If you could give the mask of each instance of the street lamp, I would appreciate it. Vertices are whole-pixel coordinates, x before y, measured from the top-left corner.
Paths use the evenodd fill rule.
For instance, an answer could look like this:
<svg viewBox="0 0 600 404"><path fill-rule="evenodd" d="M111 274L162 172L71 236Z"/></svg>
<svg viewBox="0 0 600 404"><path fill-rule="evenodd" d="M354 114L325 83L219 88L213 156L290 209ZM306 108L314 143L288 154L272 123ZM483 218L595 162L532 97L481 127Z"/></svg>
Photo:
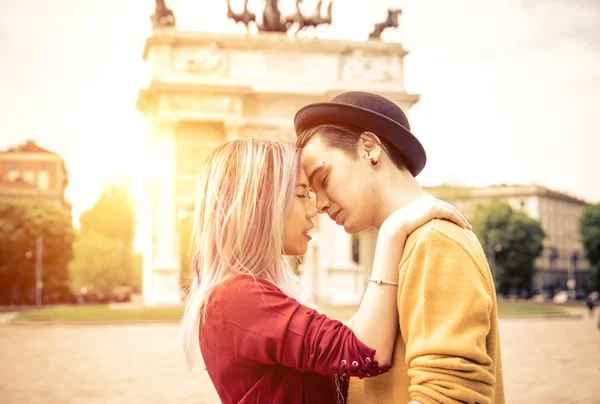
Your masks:
<svg viewBox="0 0 600 404"><path fill-rule="evenodd" d="M496 285L496 253L502 251L502 247L500 244L496 244L492 242L490 242L489 246L489 250L490 264L494 286Z"/></svg>
<svg viewBox="0 0 600 404"><path fill-rule="evenodd" d="M554 287L555 281L554 269L554 265L558 258L558 251L554 244L547 238L545 238L543 243L545 255L547 251L548 261L547 273L542 279L542 288L544 292L548 289L552 291Z"/></svg>
<svg viewBox="0 0 600 404"><path fill-rule="evenodd" d="M43 275L43 236L38 236L36 239L36 244L35 255L36 259L35 264L35 285L36 305L40 305L42 303ZM26 259L30 260L35 254L29 250L24 253Z"/></svg>
<svg viewBox="0 0 600 404"><path fill-rule="evenodd" d="M38 236L36 239L36 300L36 305L38 306L42 304L43 275L43 236Z"/></svg>
<svg viewBox="0 0 600 404"><path fill-rule="evenodd" d="M573 243L573 250L570 257L568 268L569 271L568 274L567 286L568 290L569 298L575 298L575 290L576 286L575 273L577 265L577 262L579 258L579 253L581 249L581 242L577 241Z"/></svg>

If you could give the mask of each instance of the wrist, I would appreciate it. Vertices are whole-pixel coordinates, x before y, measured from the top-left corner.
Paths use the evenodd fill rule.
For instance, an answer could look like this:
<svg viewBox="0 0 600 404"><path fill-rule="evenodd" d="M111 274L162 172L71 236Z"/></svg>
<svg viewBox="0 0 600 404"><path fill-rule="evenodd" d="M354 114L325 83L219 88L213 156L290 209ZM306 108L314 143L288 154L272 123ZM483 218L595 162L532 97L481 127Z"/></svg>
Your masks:
<svg viewBox="0 0 600 404"><path fill-rule="evenodd" d="M378 240L382 240L382 242L396 243L404 241L408 237L408 232L405 226L397 226L387 225L384 223L379 230L378 236Z"/></svg>
<svg viewBox="0 0 600 404"><path fill-rule="evenodd" d="M394 259L386 262L381 265L374 267L369 276L369 279L381 279L385 281L393 282L397 282L399 277L399 260ZM394 263L398 263L395 266Z"/></svg>

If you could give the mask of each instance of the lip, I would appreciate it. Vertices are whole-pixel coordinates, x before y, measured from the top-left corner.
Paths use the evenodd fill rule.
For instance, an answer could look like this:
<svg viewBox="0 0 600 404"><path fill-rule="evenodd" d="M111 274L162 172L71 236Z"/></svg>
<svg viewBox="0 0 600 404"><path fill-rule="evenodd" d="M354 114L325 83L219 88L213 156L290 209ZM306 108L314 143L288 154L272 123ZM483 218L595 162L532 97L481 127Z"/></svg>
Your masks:
<svg viewBox="0 0 600 404"><path fill-rule="evenodd" d="M337 223L337 218L339 214L341 211L341 209L339 210L335 213L333 214L329 214L329 215L331 219L332 220Z"/></svg>
<svg viewBox="0 0 600 404"><path fill-rule="evenodd" d="M314 228L314 225L310 227L301 233L310 241L311 239L312 241L312 237L307 233L313 228Z"/></svg>
<svg viewBox="0 0 600 404"><path fill-rule="evenodd" d="M340 223L341 217L341 215L340 214L342 210L341 210L337 212L335 216L335 221L337 225L342 225L341 221Z"/></svg>

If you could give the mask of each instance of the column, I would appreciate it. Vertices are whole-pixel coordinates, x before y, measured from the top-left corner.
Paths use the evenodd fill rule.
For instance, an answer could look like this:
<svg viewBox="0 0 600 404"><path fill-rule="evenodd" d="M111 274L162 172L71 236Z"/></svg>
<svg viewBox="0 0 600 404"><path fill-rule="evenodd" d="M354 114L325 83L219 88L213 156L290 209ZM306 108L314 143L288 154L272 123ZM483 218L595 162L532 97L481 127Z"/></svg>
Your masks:
<svg viewBox="0 0 600 404"><path fill-rule="evenodd" d="M154 249L154 219L154 199L156 192L151 182L145 185L144 194L144 198L140 209L143 217L142 221L139 225L144 236L142 260L142 294L144 305L149 306L155 306L154 295L152 291L152 276Z"/></svg>
<svg viewBox="0 0 600 404"><path fill-rule="evenodd" d="M327 227L327 234L326 238L328 245L327 251L328 255L328 264L326 270L327 282L330 290L329 303L336 305L357 305L360 301L361 295L359 281L359 273L358 266L352 261L352 240L351 235L345 232L343 228L328 220Z"/></svg>
<svg viewBox="0 0 600 404"><path fill-rule="evenodd" d="M322 268L323 266L320 259L321 255L320 248L322 234L318 232L312 234L311 232L312 240L309 244L307 253L304 257L303 264L299 266L302 291L302 298L316 305L320 304L321 298L321 281L320 276L325 272Z"/></svg>
<svg viewBox="0 0 600 404"><path fill-rule="evenodd" d="M152 244L151 252L143 258L151 258L151 265L146 262L144 266L150 274L150 280L144 279L144 300L146 304L151 306L181 304L179 277L180 265L175 213L175 142L174 135L175 123L164 123L157 126L151 140L151 146L153 153L153 205L151 222Z"/></svg>
<svg viewBox="0 0 600 404"><path fill-rule="evenodd" d="M369 229L359 234L359 259L360 275L359 279L360 287L360 294L362 298L368 284L368 280L371 276L375 253L378 234L378 231L374 229Z"/></svg>

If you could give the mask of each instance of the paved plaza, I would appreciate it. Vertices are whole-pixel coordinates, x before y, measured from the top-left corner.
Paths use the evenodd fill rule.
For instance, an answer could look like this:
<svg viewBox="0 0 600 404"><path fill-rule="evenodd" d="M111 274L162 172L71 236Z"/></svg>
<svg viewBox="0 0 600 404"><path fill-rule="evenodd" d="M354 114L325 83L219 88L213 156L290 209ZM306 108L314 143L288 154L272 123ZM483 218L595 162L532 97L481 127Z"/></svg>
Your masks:
<svg viewBox="0 0 600 404"><path fill-rule="evenodd" d="M183 403L210 404L219 402L203 367L199 366L194 370L187 370L184 365L178 337L178 324L125 325L0 325L0 404L69 403ZM590 318L582 311L583 317L578 319L504 319L500 321L507 403L538 403L585 404L600 403L600 331L597 327L597 318Z"/></svg>

